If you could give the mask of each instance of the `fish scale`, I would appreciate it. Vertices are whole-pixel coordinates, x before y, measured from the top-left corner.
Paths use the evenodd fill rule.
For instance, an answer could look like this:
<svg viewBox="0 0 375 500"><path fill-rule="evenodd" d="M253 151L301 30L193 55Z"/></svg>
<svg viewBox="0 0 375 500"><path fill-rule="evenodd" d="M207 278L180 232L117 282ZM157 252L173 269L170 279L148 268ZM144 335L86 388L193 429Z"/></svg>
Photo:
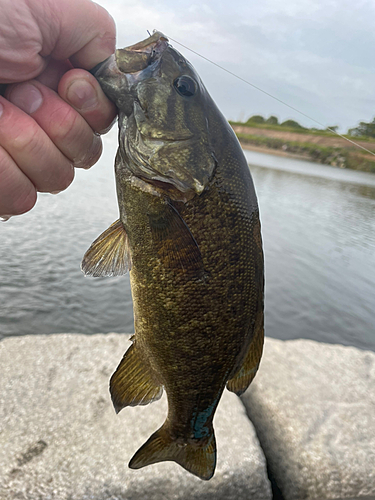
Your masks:
<svg viewBox="0 0 375 500"><path fill-rule="evenodd" d="M263 298L264 292L263 257L257 199L247 163L234 133L212 100L192 66L172 47L161 33L155 33L149 39L116 52L115 60L106 61L95 73L103 89L119 108L119 147L115 167L120 219L95 241L84 257L82 267L86 274L97 275L99 261L101 275L121 273L129 267L135 322L135 333L132 344L111 379L110 388L116 412L129 405L147 404L160 398L164 387L168 398L168 415L165 422L138 451L130 461L130 467L137 468L170 459L204 480L211 479L216 463L216 447L212 419L225 386L239 395L248 387L258 368L263 346ZM116 240L116 252L110 250ZM123 241L123 249L118 249L119 241Z"/></svg>

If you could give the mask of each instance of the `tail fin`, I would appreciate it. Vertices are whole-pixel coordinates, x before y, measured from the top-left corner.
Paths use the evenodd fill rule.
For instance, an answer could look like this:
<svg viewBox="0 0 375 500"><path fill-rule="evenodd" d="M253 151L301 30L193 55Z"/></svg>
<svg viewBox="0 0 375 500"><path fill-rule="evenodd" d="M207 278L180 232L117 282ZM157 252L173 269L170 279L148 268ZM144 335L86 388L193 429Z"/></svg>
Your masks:
<svg viewBox="0 0 375 500"><path fill-rule="evenodd" d="M166 461L174 461L191 473L204 480L210 480L214 474L216 463L216 443L213 429L208 439L202 439L201 442L181 444L172 439L169 433L165 428L165 423L161 428L152 435L148 440L135 454L129 463L129 467L133 469L138 469L156 463Z"/></svg>

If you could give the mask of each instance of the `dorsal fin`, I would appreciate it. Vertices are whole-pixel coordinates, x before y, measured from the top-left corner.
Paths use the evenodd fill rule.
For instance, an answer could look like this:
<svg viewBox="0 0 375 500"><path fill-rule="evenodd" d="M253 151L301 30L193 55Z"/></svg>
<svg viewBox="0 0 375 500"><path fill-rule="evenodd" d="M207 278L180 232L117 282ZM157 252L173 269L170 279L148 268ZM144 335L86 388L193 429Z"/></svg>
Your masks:
<svg viewBox="0 0 375 500"><path fill-rule="evenodd" d="M99 277L108 276L117 276L125 274L131 267L131 257L127 234L121 221L117 220L95 240L85 254L81 264L81 270L87 276Z"/></svg>

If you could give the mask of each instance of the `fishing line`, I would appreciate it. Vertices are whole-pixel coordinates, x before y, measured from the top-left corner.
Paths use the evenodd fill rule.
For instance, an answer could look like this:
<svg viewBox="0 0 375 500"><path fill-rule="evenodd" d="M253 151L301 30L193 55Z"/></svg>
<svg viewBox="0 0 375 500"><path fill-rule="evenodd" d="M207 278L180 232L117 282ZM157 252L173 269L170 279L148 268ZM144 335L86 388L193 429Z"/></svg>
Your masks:
<svg viewBox="0 0 375 500"><path fill-rule="evenodd" d="M176 43L219 68L245 83L282 104L287 107L300 114L324 128L325 128L324 124L323 124L312 117L294 107L264 90L227 69L204 56L192 49L172 38L168 36L169 39ZM371 151L359 144L351 140L339 133L332 129L328 127L325 129L331 132L355 146L374 156L375 156L375 153Z"/></svg>

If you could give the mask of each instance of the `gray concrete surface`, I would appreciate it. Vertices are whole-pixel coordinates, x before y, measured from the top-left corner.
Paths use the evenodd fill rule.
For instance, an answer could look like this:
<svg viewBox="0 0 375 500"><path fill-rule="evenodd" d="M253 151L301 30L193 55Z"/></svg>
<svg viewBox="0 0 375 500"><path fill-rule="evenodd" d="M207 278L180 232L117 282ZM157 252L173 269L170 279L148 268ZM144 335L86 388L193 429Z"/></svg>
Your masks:
<svg viewBox="0 0 375 500"><path fill-rule="evenodd" d="M96 500L189 499L262 500L271 498L270 486L266 473L265 459L252 426L239 399L226 390L214 421L218 448L218 466L214 477L209 483L199 480L174 463L156 464L137 471L129 470L127 463L133 454L164 421L166 414L166 398L145 407L126 408L117 416L113 410L108 391L108 380L129 344L127 335L112 334L88 336L75 334L5 338L0 344L0 500Z"/></svg>
<svg viewBox="0 0 375 500"><path fill-rule="evenodd" d="M242 397L250 417L255 427L272 473L286 500L322 499L375 496L375 353L342 346L324 344L306 340L281 341L267 338L265 345L265 350L258 374L249 389Z"/></svg>

